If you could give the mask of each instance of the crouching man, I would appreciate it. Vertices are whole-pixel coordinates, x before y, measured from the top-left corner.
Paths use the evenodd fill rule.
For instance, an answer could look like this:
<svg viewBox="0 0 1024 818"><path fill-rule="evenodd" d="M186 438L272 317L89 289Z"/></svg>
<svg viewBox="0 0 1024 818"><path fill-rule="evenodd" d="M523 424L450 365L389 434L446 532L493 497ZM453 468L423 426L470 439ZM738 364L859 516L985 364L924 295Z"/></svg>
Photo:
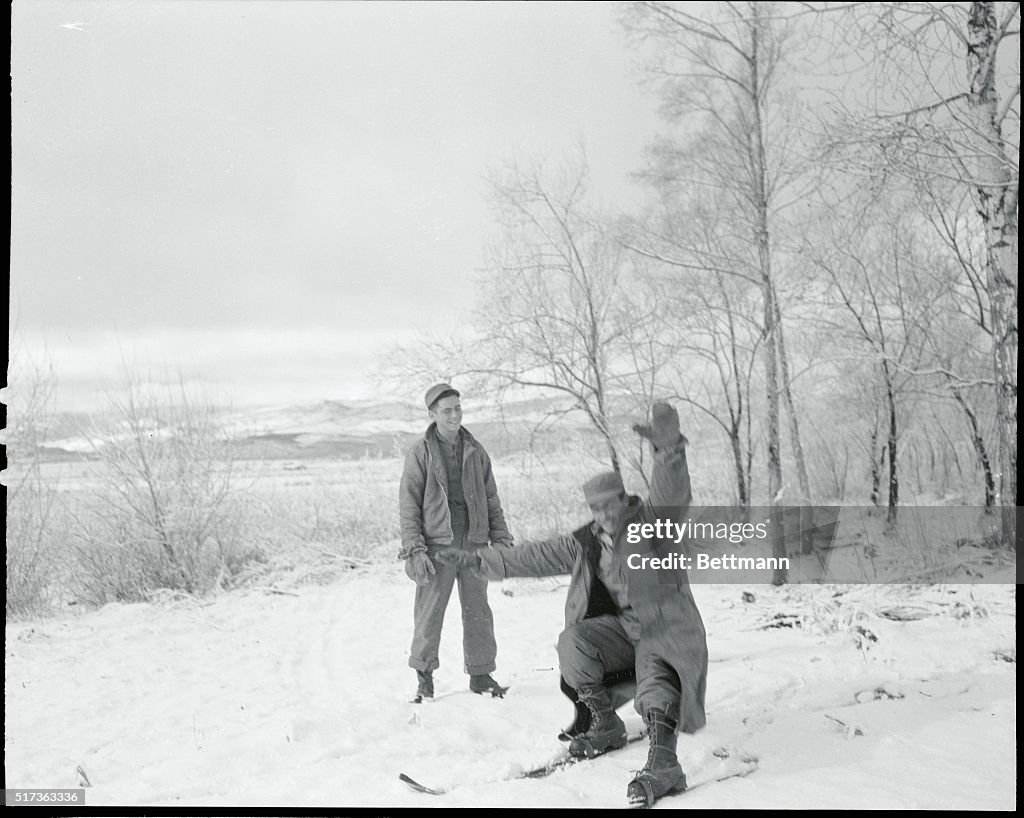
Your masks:
<svg viewBox="0 0 1024 818"><path fill-rule="evenodd" d="M646 765L627 785L627 798L633 806L650 806L665 794L686 789L686 777L676 756L677 732L692 733L706 724L704 707L708 658L705 630L685 573L671 557L681 547L671 539L657 536L659 520L684 520L692 498L684 445L676 409L661 402L653 406L651 424L634 426L634 430L649 441L654 456L650 496L645 500L627 494L618 472L599 473L582 486L594 519L572 533L549 540L469 552L442 548L437 558L478 570L486 577L496 579L519 576L571 575L566 604L566 624L557 644L563 691L579 703L575 724L566 731L571 755L589 758L626 745L626 727L616 712L621 685L613 689L610 681L635 673L635 709L643 718L650 746Z"/></svg>

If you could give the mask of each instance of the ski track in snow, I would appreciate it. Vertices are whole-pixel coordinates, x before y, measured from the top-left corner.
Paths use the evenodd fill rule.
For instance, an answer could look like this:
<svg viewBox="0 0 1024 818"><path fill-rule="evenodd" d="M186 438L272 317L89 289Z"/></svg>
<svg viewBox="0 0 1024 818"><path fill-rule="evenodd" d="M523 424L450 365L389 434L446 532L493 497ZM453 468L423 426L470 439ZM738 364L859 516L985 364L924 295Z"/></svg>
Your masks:
<svg viewBox="0 0 1024 818"><path fill-rule="evenodd" d="M329 586L306 586L282 594L250 589L206 602L187 600L108 607L76 617L6 626L6 786L76 788L78 765L90 776L87 804L169 807L344 806L625 806L625 785L646 758L646 742L537 780L504 780L561 752L557 731L571 720L572 709L559 691L555 642L562 624L565 589L538 582L510 581L490 586L499 648L497 678L512 688L503 700L470 694L463 669L458 601L448 607L434 702L411 705L416 680L407 663L413 589L397 563L360 572ZM858 587L835 599L827 587L756 588L757 603L744 604L741 586L694 586L709 635L708 727L679 741L680 762L693 782L721 763L711 753L724 744L761 759L757 772L661 800L656 807L1013 809L1016 801L1015 664L997 656L1015 653L1014 586ZM910 595L939 613L913 622L892 622L871 613L884 601ZM401 771L432 787L460 786L440 798L410 792L397 778ZM804 627L760 629L774 612L808 613ZM640 717L628 706L619 711L630 729L640 728Z"/></svg>

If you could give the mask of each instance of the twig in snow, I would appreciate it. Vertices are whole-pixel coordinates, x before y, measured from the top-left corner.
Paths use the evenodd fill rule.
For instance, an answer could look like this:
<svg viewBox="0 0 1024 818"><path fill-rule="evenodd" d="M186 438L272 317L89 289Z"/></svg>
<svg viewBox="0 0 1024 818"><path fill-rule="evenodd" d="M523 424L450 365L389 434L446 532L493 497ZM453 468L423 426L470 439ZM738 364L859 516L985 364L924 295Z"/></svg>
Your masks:
<svg viewBox="0 0 1024 818"><path fill-rule="evenodd" d="M826 713L825 717L839 724L846 732L848 738L855 736L863 736L864 734L860 728L852 725L849 725L843 721L831 715Z"/></svg>

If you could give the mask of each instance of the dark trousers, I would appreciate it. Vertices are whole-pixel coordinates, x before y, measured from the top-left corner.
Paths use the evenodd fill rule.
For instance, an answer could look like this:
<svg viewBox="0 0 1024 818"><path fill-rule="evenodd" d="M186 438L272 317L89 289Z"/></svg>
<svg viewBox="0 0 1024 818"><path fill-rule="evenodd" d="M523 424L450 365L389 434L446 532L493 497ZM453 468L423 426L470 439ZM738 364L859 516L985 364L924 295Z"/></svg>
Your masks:
<svg viewBox="0 0 1024 818"><path fill-rule="evenodd" d="M677 672L642 639L635 643L630 639L616 615L608 614L584 620L568 627L560 634L557 647L562 678L566 684L577 691L596 685L606 685L615 678L622 678L634 671L636 680L635 709L641 715L651 709L659 709L674 720L679 718L681 686Z"/></svg>
<svg viewBox="0 0 1024 818"><path fill-rule="evenodd" d="M409 666L418 670L431 671L439 667L439 650L443 622L453 588L457 585L462 615L463 635L464 669L468 675L482 675L492 673L496 668L496 645L492 613L487 600L487 581L474 571L460 570L457 566L434 561L436 572L428 584L416 587L414 606L414 634L410 653ZM481 547L474 545L467 545L461 537L456 543L457 547Z"/></svg>

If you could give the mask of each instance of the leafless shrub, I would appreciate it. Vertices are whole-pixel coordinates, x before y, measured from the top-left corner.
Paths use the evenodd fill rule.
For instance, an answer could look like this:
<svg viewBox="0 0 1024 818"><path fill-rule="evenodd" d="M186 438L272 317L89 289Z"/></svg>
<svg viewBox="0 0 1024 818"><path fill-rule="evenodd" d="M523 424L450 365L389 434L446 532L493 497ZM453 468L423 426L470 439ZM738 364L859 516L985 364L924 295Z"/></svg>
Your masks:
<svg viewBox="0 0 1024 818"><path fill-rule="evenodd" d="M232 451L218 421L214 405L190 392L180 377L174 385L147 383L127 373L121 390L107 392L107 414L88 431L92 450L99 468L98 485L77 516L77 536L74 543L78 597L93 604L144 599L153 589L164 588L202 595L222 586L231 572L238 572L246 561Z"/></svg>
<svg viewBox="0 0 1024 818"><path fill-rule="evenodd" d="M21 356L22 360L9 368L8 404L9 422L3 434L7 457L7 468L4 474L6 489L6 618L35 615L46 611L51 605L57 553L59 504L55 489L44 479L39 448L44 444L53 412L56 379L49 364L40 364Z"/></svg>

